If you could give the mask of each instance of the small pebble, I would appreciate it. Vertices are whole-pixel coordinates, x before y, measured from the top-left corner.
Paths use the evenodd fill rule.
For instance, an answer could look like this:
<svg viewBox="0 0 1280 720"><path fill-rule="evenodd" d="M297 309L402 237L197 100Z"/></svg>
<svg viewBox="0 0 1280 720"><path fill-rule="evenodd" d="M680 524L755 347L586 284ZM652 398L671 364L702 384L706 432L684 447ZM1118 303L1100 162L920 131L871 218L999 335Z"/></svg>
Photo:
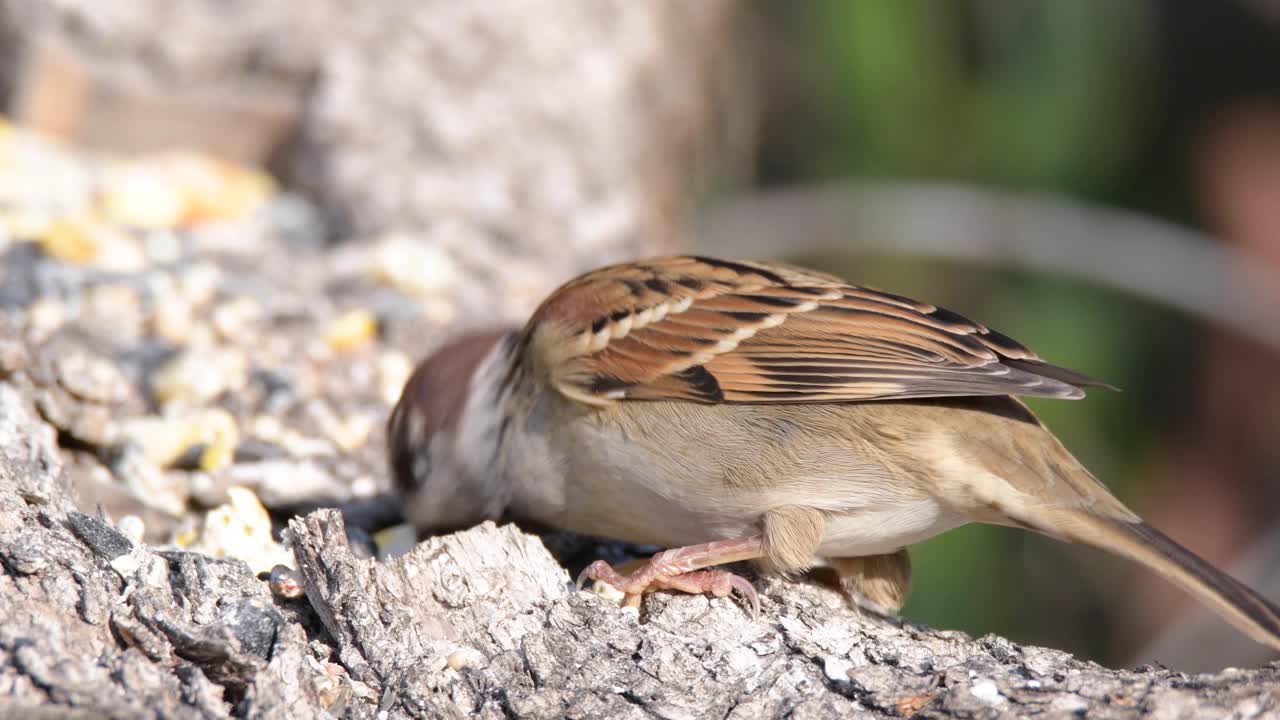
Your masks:
<svg viewBox="0 0 1280 720"><path fill-rule="evenodd" d="M52 224L39 240L40 247L47 256L66 262L86 265L97 258L100 242L86 223L66 220L58 220Z"/></svg>
<svg viewBox="0 0 1280 720"><path fill-rule="evenodd" d="M87 287L82 293L80 313L76 324L88 333L116 345L134 345L142 336L145 325L142 303L138 290L126 284L107 284Z"/></svg>
<svg viewBox="0 0 1280 720"><path fill-rule="evenodd" d="M418 296L449 296L461 277L456 263L450 255L436 245L400 235L393 235L382 240L375 246L369 266L370 271L374 278L410 294Z"/></svg>
<svg viewBox="0 0 1280 720"><path fill-rule="evenodd" d="M259 415L252 418L248 426L250 434L268 443L279 444L284 436L285 429L279 418L269 415Z"/></svg>
<svg viewBox="0 0 1280 720"><path fill-rule="evenodd" d="M238 426L233 416L221 408L212 408L196 414L188 420L189 438L206 446L199 459L199 468L206 472L212 472L231 463L239 438Z"/></svg>
<svg viewBox="0 0 1280 720"><path fill-rule="evenodd" d="M248 362L242 350L230 348L200 351L190 350L180 352L151 375L151 389L156 400L162 404L189 407L204 405L216 399L224 393L239 390L245 386L248 376Z"/></svg>
<svg viewBox="0 0 1280 720"><path fill-rule="evenodd" d="M40 390L35 397L37 407L46 420L77 441L96 448L105 448L115 445L118 441L120 428L113 418L112 410L106 406L74 402L67 394Z"/></svg>
<svg viewBox="0 0 1280 720"><path fill-rule="evenodd" d="M453 651L447 656L446 661L447 667L453 670L458 671L468 668L482 667L485 662L485 657L481 652L474 648L467 646L461 646Z"/></svg>
<svg viewBox="0 0 1280 720"><path fill-rule="evenodd" d="M129 395L129 382L115 365L103 357L82 349L77 349L61 355L54 359L54 370L60 385L73 395L87 401L102 404L109 404L123 401Z"/></svg>
<svg viewBox="0 0 1280 720"><path fill-rule="evenodd" d="M1006 700L1001 694L994 681L987 679L976 681L970 688L970 693L978 699L990 705L997 705L1002 703Z"/></svg>
<svg viewBox="0 0 1280 720"><path fill-rule="evenodd" d="M186 152L172 152L156 157L153 161L155 165L181 193L183 204L182 220L186 225L236 219L246 216L264 204L275 191L275 181L268 175L202 154Z"/></svg>
<svg viewBox="0 0 1280 720"><path fill-rule="evenodd" d="M244 561L254 573L269 572L276 564L288 564L293 562L293 555L273 539L270 515L252 491L241 487L232 487L227 489L228 503L207 512L200 538L193 548L216 557L232 557Z"/></svg>
<svg viewBox="0 0 1280 720"><path fill-rule="evenodd" d="M133 576L141 566L140 558L135 554L131 553L124 553L111 560L109 564L122 578L127 580Z"/></svg>
<svg viewBox="0 0 1280 720"><path fill-rule="evenodd" d="M191 306L185 299L180 296L174 294L155 303L149 322L151 332L176 346L184 346L188 344L192 336L193 318Z"/></svg>
<svg viewBox="0 0 1280 720"><path fill-rule="evenodd" d="M271 569L269 579L269 586L273 594L286 599L297 599L305 594L304 584L300 575L297 571L283 564L277 564Z"/></svg>
<svg viewBox="0 0 1280 720"><path fill-rule="evenodd" d="M126 515L119 520L116 524L116 528L132 542L137 545L142 543L145 533L145 524L143 520L136 515Z"/></svg>
<svg viewBox="0 0 1280 720"><path fill-rule="evenodd" d="M159 467L167 467L173 464L188 447L186 429L180 421L155 415L124 420L120 425L120 434L124 440L138 447L149 462Z"/></svg>
<svg viewBox="0 0 1280 720"><path fill-rule="evenodd" d="M105 218L117 224L143 229L165 229L175 227L184 216L185 202L181 189L161 172L159 168L145 162L135 161L108 166L104 173L103 187L100 198L101 209Z"/></svg>
<svg viewBox="0 0 1280 720"><path fill-rule="evenodd" d="M193 306L202 306L212 301L222 280L221 271L217 266L207 262L200 262L183 269L176 280L179 292Z"/></svg>
<svg viewBox="0 0 1280 720"><path fill-rule="evenodd" d="M197 463L198 468L206 472L211 472L231 464L234 460L236 446L233 440L212 443L204 447L198 456Z"/></svg>
<svg viewBox="0 0 1280 720"><path fill-rule="evenodd" d="M824 660L824 672L828 679L838 682L849 682L850 678L849 671L855 667L854 663L845 657L835 656L827 656Z"/></svg>
<svg viewBox="0 0 1280 720"><path fill-rule="evenodd" d="M170 467L194 446L204 446L197 458L198 468L209 472L222 468L230 463L239 440L239 431L234 417L223 408L210 408L174 416L145 416L124 421L120 427L120 433L128 441L139 448L151 463L160 468Z"/></svg>
<svg viewBox="0 0 1280 720"><path fill-rule="evenodd" d="M71 219L59 219L53 222L48 229L39 239L39 244L43 252L50 257L73 264L86 265L117 272L137 272L145 267L146 259L139 244L124 231L100 219L89 217Z"/></svg>
<svg viewBox="0 0 1280 720"><path fill-rule="evenodd" d="M338 352L346 352L359 348L371 340L377 332L377 320L371 312L365 309L353 309L341 315L332 322L326 332L325 337L329 347Z"/></svg>
<svg viewBox="0 0 1280 720"><path fill-rule="evenodd" d="M26 315L26 323L28 332L33 336L33 340L38 342L54 332L67 321L67 310L65 304L60 300L52 298L38 298L28 307Z"/></svg>
<svg viewBox="0 0 1280 720"><path fill-rule="evenodd" d="M132 583L140 583L145 586L158 588L166 586L168 577L167 569L168 565L164 561L136 546L132 551L118 556L112 560L109 564L123 579Z"/></svg>
<svg viewBox="0 0 1280 720"><path fill-rule="evenodd" d="M221 303L214 308L211 320L213 327L221 339L230 343L245 342L254 331L254 326L261 315L261 308L258 302L250 297L241 297Z"/></svg>

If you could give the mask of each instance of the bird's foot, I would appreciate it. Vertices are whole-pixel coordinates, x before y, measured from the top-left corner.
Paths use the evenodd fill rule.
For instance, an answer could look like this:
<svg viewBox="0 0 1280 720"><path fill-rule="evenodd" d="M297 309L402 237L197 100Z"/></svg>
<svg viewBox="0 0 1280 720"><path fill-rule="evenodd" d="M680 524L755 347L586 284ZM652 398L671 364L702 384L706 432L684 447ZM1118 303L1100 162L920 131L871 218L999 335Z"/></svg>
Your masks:
<svg viewBox="0 0 1280 720"><path fill-rule="evenodd" d="M690 565L698 566L702 563L690 562L691 551L704 552L702 545L692 548L678 548L658 553L633 573L625 575L619 573L605 561L597 560L584 569L577 579L579 588L589 579L603 582L624 593L623 606L639 607L642 594L656 590L673 590L694 594L709 593L716 597L726 597L736 590L743 594L752 607L753 619L759 617L760 605L757 592L745 578L722 569L690 569Z"/></svg>

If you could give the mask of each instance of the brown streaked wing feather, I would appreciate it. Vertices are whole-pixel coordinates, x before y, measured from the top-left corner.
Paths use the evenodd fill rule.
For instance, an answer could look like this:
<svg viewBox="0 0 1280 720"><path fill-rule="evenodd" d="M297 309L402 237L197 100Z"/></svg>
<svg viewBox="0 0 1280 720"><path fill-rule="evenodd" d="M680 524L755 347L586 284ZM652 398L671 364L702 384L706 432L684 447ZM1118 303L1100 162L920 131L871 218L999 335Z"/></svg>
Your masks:
<svg viewBox="0 0 1280 720"><path fill-rule="evenodd" d="M620 399L676 399L703 402L813 402L1007 394L1070 398L1082 397L1079 386L1101 384L1077 372L1047 364L1024 345L950 311L893 294L847 284L838 278L785 265L678 255L615 266L589 273L559 289L536 311L527 329L537 362L566 397L597 405Z"/></svg>

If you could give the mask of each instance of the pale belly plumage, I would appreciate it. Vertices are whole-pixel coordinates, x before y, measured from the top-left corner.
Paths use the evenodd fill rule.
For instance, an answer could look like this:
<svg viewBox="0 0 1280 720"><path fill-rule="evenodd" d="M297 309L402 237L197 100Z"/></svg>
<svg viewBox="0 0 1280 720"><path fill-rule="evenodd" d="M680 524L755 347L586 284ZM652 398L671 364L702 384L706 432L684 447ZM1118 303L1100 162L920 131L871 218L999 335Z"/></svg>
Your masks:
<svg viewBox="0 0 1280 720"><path fill-rule="evenodd" d="M803 499L805 505L824 512L825 532L814 557L852 557L888 553L959 526L965 521L925 494L873 445L848 439L862 435L842 432L844 418L838 413L817 420L833 426L827 434L821 424L815 429L811 408L802 408L788 426L743 421L731 414L756 412L751 408L718 406L689 413L687 408L670 408L668 414L651 413L646 420L663 424L662 442L654 443L655 432L621 423L581 422L548 443L553 461L539 487L544 495L525 510L541 522L582 533L665 547L673 547L757 535L764 512ZM774 429L809 432L804 453L792 452L786 436ZM705 432L727 421L733 430ZM778 407L767 415L772 422L780 415Z"/></svg>
<svg viewBox="0 0 1280 720"><path fill-rule="evenodd" d="M879 508L829 517L826 523L823 538L816 554L821 557L856 557L889 553L927 539L965 524L965 519L944 509L931 499L904 502L896 506Z"/></svg>

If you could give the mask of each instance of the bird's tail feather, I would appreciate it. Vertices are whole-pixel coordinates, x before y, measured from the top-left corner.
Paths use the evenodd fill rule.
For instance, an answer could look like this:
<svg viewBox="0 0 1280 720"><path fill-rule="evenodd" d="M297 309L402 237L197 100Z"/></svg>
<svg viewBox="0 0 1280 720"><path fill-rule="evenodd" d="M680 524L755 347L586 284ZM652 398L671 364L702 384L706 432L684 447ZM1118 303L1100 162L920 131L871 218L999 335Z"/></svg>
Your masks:
<svg viewBox="0 0 1280 720"><path fill-rule="evenodd" d="M1050 534L1126 557L1151 569L1183 589L1253 639L1280 651L1280 607L1146 523L1106 517L1083 511L1067 511L1057 515L1046 530Z"/></svg>

